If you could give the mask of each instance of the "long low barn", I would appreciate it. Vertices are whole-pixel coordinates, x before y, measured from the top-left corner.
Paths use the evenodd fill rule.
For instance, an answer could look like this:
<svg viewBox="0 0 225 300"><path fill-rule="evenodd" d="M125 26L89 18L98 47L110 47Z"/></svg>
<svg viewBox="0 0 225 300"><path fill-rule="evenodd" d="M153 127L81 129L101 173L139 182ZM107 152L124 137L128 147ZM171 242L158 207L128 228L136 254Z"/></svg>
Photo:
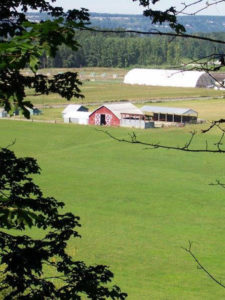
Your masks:
<svg viewBox="0 0 225 300"><path fill-rule="evenodd" d="M145 85L156 86L160 86L183 87L191 87L195 88L198 87L202 87L206 88L215 86L215 81L210 75L205 72L195 71L172 70L156 69L132 69L125 75L124 79L124 83L129 84Z"/></svg>
<svg viewBox="0 0 225 300"><path fill-rule="evenodd" d="M184 123L195 123L197 122L198 114L197 112L189 108L177 108L171 107L151 106L143 106L141 109L142 112L147 115L152 116L153 121L173 122Z"/></svg>

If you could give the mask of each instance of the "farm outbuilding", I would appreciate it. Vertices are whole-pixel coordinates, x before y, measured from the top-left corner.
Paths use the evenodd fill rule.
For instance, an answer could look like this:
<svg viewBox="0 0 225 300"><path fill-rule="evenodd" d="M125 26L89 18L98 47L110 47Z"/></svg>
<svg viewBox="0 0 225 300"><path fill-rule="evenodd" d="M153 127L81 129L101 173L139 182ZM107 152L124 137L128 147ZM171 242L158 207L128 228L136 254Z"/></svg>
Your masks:
<svg viewBox="0 0 225 300"><path fill-rule="evenodd" d="M78 104L70 104L63 110L62 114L63 120L64 118L64 123L73 123L78 124L87 125L89 121L89 117L90 113L88 112L88 108L82 105Z"/></svg>
<svg viewBox="0 0 225 300"><path fill-rule="evenodd" d="M130 127L141 128L145 128L145 117L142 111L129 102L125 103L113 104L105 104L101 106L91 113L89 119L89 124L92 125L96 125L117 126Z"/></svg>
<svg viewBox="0 0 225 300"><path fill-rule="evenodd" d="M42 111L36 107L31 108L27 107L25 108L29 111L30 115L30 116L35 115L41 115L42 113ZM16 113L15 115L17 115Z"/></svg>
<svg viewBox="0 0 225 300"><path fill-rule="evenodd" d="M65 123L73 123L83 125L88 125L89 121L89 118L90 112L82 111L70 111L63 116L64 122Z"/></svg>
<svg viewBox="0 0 225 300"><path fill-rule="evenodd" d="M151 117L153 121L169 122L180 123L195 123L197 122L198 114L197 112L189 108L178 108L170 107L150 106L144 106L140 109L144 114Z"/></svg>
<svg viewBox="0 0 225 300"><path fill-rule="evenodd" d="M78 104L70 104L68 105L67 105L65 109L62 112L62 117L66 114L70 112L88 112L88 108L82 105Z"/></svg>
<svg viewBox="0 0 225 300"><path fill-rule="evenodd" d="M215 81L210 75L205 72L195 71L169 70L158 69L132 69L125 75L124 79L124 83L129 84L145 85L154 86L160 86L183 87L191 87L195 88L198 87L202 87L206 88L215 86Z"/></svg>
<svg viewBox="0 0 225 300"><path fill-rule="evenodd" d="M7 112L4 108L0 108L0 118L8 117L7 116Z"/></svg>

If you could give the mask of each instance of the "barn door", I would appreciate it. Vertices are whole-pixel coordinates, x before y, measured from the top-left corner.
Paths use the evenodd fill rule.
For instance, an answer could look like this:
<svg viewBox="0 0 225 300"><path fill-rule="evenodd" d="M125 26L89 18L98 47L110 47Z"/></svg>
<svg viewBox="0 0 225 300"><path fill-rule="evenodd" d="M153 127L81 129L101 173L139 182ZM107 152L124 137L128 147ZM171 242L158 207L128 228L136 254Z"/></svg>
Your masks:
<svg viewBox="0 0 225 300"><path fill-rule="evenodd" d="M101 114L100 117L100 125L106 125L106 115L105 114Z"/></svg>

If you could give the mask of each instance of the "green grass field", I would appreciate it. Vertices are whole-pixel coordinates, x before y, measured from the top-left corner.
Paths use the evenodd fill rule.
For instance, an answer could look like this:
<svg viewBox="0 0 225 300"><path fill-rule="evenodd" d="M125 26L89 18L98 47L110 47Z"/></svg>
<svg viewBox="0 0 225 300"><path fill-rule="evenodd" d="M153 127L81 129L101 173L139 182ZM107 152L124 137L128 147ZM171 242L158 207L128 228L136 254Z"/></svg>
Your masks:
<svg viewBox="0 0 225 300"><path fill-rule="evenodd" d="M150 150L143 146L118 143L92 127L67 124L47 124L0 120L1 146L6 146L16 137L16 143L12 148L19 156L32 156L37 159L42 169L42 175L35 178L46 194L66 203L66 209L81 217L82 228L80 230L83 239L71 241L68 248L69 253L78 259L84 260L89 263L100 263L107 264L115 274L115 282L130 295L127 299L197 299L224 299L225 294L224 290L211 281L203 272L197 269L193 261L181 247L187 246L189 240L193 241L193 250L204 265L220 280L225 281L225 256L224 251L225 229L225 194L222 188L208 185L218 179L225 181L223 166L225 159L224 154L199 154L160 150ZM200 126L188 127L182 128L135 130L137 136L146 141L153 141L167 144L183 145L193 128L200 130ZM192 147L200 147L207 139L211 145L218 139L218 132L214 131L206 136L199 135ZM126 137L132 130L117 128L109 128L110 132L120 137Z"/></svg>
<svg viewBox="0 0 225 300"><path fill-rule="evenodd" d="M139 101L155 99L167 99L191 97L208 97L221 96L225 93L222 91L217 91L209 89L191 88L158 87L142 86L134 85L126 85L117 81L113 82L101 81L96 81L94 82L85 82L81 88L81 90L85 98L80 100L74 99L70 100L85 104L92 103L100 103L105 102L125 100L134 101ZM51 94L52 95L36 97L38 96L27 96L27 100L29 100L36 105L41 104L51 104L66 103L65 99L64 99L57 95Z"/></svg>
<svg viewBox="0 0 225 300"><path fill-rule="evenodd" d="M66 203L66 210L80 216L82 225L80 231L83 239L71 241L68 248L69 253L79 260L84 260L89 263L108 264L115 275L115 283L130 295L128 299L178 300L183 299L224 299L225 292L205 275L182 248L188 245L188 240L193 241L193 250L203 264L220 280L225 281L224 263L225 195L223 189L209 184L219 179L225 183L225 177L222 166L225 161L224 154L199 154L162 150L149 150L144 146L119 143L113 140L93 127L70 124L50 124L0 120L1 145L6 146L16 139L16 143L12 148L19 156L32 156L37 159L42 169L42 175L35 178L46 194ZM84 83L82 90L86 97L83 101L92 111L95 107L92 103L109 101L130 100L139 101L138 106L142 106L142 100L202 97L202 100L170 101L149 105L158 105L180 107L189 107L199 112L199 118L210 120L223 118L225 114L224 99L204 99L204 97L213 97L222 96L224 92L205 89L190 89L132 86L123 85L121 82L126 70L104 69L83 69L80 76ZM188 138L191 130L201 131L200 125L181 128L171 128L143 130L135 130L137 136L145 141L161 142L170 145L183 145ZM43 120L55 120L62 123L61 113L64 108L43 108L43 115L32 118ZM199 134L195 139L193 147L204 147L206 138L211 146L218 140L218 131L212 131L207 136ZM66 103L63 99L53 94L46 97L27 97L35 104L49 104ZM110 128L109 131L119 137L127 137L133 129ZM45 70L46 73L65 71L64 70ZM33 235L39 235L38 231L32 230Z"/></svg>
<svg viewBox="0 0 225 300"><path fill-rule="evenodd" d="M81 69L51 69L41 70L40 72L45 74L52 75L70 70L71 71L78 71L80 75L79 76L83 83L81 90L85 98L80 100L72 99L74 101L86 104L125 100L141 102L145 100L170 99L192 97L218 97L224 95L224 91L219 91L211 89L195 88L178 88L170 87L130 85L123 84L123 79L128 70L124 69L96 68L83 68ZM28 95L26 100L29 100L36 105L57 104L66 102L66 100L55 94L53 94L46 96L33 96L33 91L28 91Z"/></svg>

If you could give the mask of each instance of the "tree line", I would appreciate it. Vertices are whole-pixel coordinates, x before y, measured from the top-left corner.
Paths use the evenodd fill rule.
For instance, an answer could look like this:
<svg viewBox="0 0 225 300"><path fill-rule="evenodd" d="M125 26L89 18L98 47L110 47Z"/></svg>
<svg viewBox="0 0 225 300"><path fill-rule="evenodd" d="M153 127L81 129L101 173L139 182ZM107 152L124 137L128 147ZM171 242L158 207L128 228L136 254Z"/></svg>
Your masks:
<svg viewBox="0 0 225 300"><path fill-rule="evenodd" d="M74 51L68 48L64 45L60 47L56 57L50 59L46 56L42 56L42 67L72 68L73 67L115 67L124 68L136 66L160 65L177 66L184 62L202 58L210 56L213 53L224 53L224 45L220 45L214 44L208 41L200 41L191 39L179 38L171 39L173 38L165 36L161 37L145 37L133 34L122 33L118 35L111 33L99 33L86 31L76 32L76 40L81 46L78 51ZM221 39L225 39L225 33L214 33L206 36Z"/></svg>

